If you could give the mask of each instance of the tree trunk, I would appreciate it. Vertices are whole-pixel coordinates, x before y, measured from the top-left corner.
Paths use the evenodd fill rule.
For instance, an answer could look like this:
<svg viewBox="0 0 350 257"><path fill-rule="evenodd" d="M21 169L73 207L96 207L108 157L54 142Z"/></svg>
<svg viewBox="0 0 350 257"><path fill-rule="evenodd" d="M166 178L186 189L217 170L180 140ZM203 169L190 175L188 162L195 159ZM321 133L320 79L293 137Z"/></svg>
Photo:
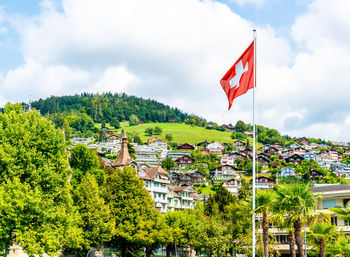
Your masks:
<svg viewBox="0 0 350 257"><path fill-rule="evenodd" d="M324 238L320 238L320 257L325 257L325 243Z"/></svg>
<svg viewBox="0 0 350 257"><path fill-rule="evenodd" d="M145 255L146 253L146 257L150 257L151 256L153 251L152 247L148 246L146 248Z"/></svg>
<svg viewBox="0 0 350 257"><path fill-rule="evenodd" d="M166 247L166 257L170 257L171 253L171 247L172 246L168 245Z"/></svg>
<svg viewBox="0 0 350 257"><path fill-rule="evenodd" d="M297 251L298 257L305 257L303 246L302 226L302 225L300 221L301 220L298 220L294 222L294 228L296 244L298 248Z"/></svg>
<svg viewBox="0 0 350 257"><path fill-rule="evenodd" d="M290 248L290 256L292 257L296 257L295 239L294 232L292 230L289 232Z"/></svg>
<svg viewBox="0 0 350 257"><path fill-rule="evenodd" d="M268 249L269 241L269 237L268 233L269 227L269 219L267 211L265 210L263 213L262 227L263 231L263 237L264 253L264 257L269 257L269 247Z"/></svg>

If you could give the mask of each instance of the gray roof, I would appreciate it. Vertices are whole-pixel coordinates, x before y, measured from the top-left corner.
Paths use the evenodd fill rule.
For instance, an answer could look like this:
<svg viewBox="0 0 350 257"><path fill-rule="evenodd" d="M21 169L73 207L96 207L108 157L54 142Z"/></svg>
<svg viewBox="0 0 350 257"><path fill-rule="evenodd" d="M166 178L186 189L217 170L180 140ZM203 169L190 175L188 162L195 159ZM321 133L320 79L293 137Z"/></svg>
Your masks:
<svg viewBox="0 0 350 257"><path fill-rule="evenodd" d="M350 184L339 184L337 185L332 185L316 187L313 187L312 190L315 193L327 192L338 191L345 191L350 190Z"/></svg>

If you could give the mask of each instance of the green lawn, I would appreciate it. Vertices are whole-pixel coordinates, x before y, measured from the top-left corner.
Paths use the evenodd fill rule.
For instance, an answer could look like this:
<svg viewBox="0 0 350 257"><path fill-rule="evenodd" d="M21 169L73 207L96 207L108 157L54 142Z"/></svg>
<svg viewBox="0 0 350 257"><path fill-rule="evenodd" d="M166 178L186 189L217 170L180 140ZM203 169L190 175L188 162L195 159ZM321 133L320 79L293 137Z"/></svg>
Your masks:
<svg viewBox="0 0 350 257"><path fill-rule="evenodd" d="M146 142L149 138L158 137L165 140L165 134L171 134L173 138L172 142L180 143L184 143L196 144L207 140L208 143L216 141L220 143L224 142L229 143L234 143L230 132L225 132L214 130L208 130L202 127L193 126L185 124L169 123L147 123L134 126L129 126L129 121L123 121L125 122L120 122L121 128L117 130L120 132L123 128L126 132L134 134L139 136L143 142ZM153 128L157 126L162 129L162 133L159 135L146 136L144 132L146 128ZM95 124L96 128L101 128L101 124ZM252 138L249 137L250 145L252 145ZM107 122L106 127L111 128ZM259 144L258 148L263 144ZM242 141L246 142L246 139Z"/></svg>
<svg viewBox="0 0 350 257"><path fill-rule="evenodd" d="M173 138L172 142L181 143L186 143L195 144L206 140L209 142L216 141L221 143L223 142L232 143L233 141L231 137L230 138L231 133L227 132L223 132L214 130L208 130L202 127L198 127L185 124L167 123L147 123L134 126L129 126L128 122L121 122L121 127L126 130L126 132L133 133L141 137L141 141L146 141L150 138L157 137L164 139L166 134L171 134ZM162 134L160 135L146 136L144 132L146 128L153 128L157 126L162 129Z"/></svg>

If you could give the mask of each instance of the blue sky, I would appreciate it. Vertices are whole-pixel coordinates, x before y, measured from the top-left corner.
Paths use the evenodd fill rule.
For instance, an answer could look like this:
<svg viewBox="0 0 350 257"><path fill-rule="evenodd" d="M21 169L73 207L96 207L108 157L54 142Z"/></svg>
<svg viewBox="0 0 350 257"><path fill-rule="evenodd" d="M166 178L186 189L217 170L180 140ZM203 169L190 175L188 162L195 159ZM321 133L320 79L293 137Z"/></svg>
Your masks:
<svg viewBox="0 0 350 257"><path fill-rule="evenodd" d="M350 21L348 13L350 2L346 0L338 0L336 5L327 0L174 0L11 0L1 0L0 8L0 106L9 101L27 101L54 95L67 95L85 92L121 92L147 98L151 98L219 123L235 123L238 119L251 122L251 92L238 98L231 110L227 113L227 99L218 81L252 40L252 28L258 29L257 106L257 122L293 136L311 136L334 140L350 140L348 134L350 130L350 94L347 75L350 71Z"/></svg>

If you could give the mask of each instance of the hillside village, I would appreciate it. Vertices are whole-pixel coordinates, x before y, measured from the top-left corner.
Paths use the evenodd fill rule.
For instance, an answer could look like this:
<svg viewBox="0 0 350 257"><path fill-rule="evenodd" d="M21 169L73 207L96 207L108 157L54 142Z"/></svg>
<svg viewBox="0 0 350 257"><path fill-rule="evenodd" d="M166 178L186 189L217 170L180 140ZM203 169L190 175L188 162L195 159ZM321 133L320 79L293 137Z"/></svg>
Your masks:
<svg viewBox="0 0 350 257"><path fill-rule="evenodd" d="M241 163L251 163L252 157L252 148L249 144L249 140L234 140L231 146L224 142L201 142L195 145L187 143L180 144L174 149L168 141L155 137L150 139L144 144L131 143L134 153L134 158L130 157L128 149L127 136L124 131L122 138L112 134L107 136L105 142L96 142L91 138L72 138L72 144L84 143L91 149L95 149L104 161L106 166L117 168L129 165L137 169L138 177L144 181L145 187L154 200L156 209L163 213L168 211L194 208L197 201L205 201L217 186L221 186L227 189L232 194L237 196L244 184L251 184L251 178L246 166ZM310 143L307 138L297 138L290 146L283 146L278 143L261 145L258 150L256 156L260 171L256 179L256 188L261 189L271 189L280 181L293 183L298 180L311 183L314 193L323 193L323 198L319 204L319 209L326 209L338 206L345 206L350 199L350 185L346 184L350 178L350 165L344 163L350 154L349 143L333 142L329 144ZM289 253L286 245L288 241L288 232L281 230L274 230L275 241L279 244L280 253ZM336 215L332 214L331 219L333 224L338 226L343 231L350 233L349 221L339 219ZM119 154L115 160L105 158L106 154ZM211 164L210 159L216 160L216 165ZM252 137L251 132L246 135ZM206 155L209 158L204 161ZM210 189L203 193L204 189Z"/></svg>

